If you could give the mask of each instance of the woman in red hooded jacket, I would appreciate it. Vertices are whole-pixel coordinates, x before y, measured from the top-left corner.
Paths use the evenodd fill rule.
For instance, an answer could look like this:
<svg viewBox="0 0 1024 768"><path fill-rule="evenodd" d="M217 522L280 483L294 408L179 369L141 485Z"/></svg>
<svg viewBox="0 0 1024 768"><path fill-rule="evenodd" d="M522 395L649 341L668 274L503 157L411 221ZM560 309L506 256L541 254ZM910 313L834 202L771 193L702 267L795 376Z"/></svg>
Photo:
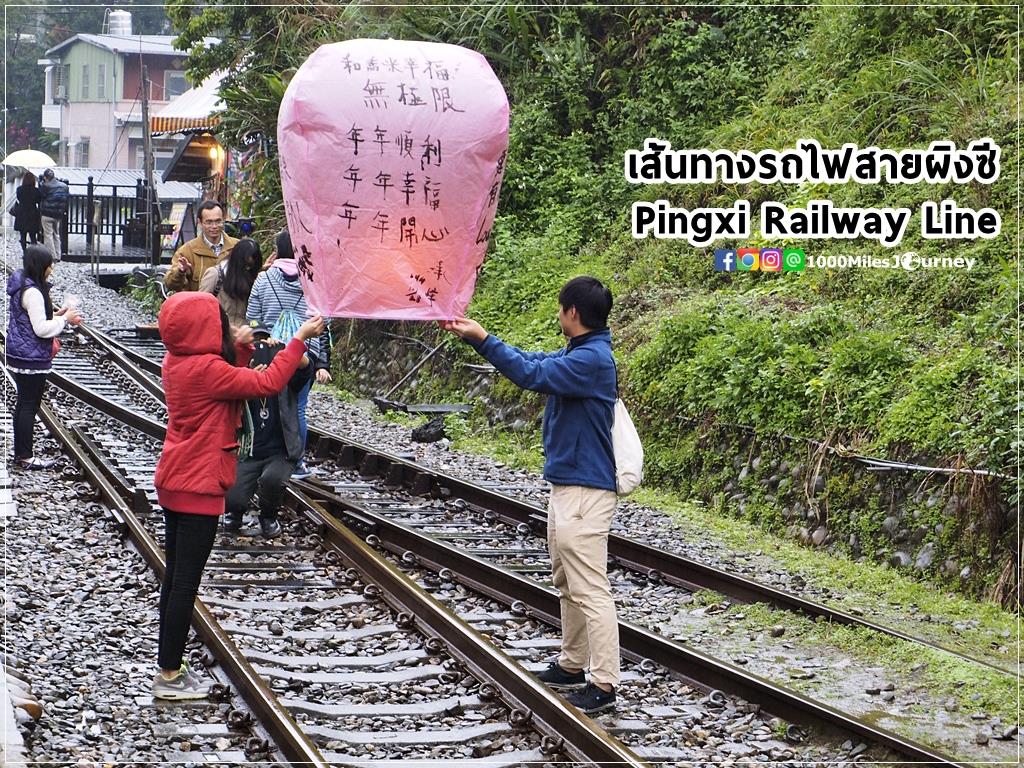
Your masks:
<svg viewBox="0 0 1024 768"><path fill-rule="evenodd" d="M241 408L247 398L272 396L280 392L296 370L306 349L304 341L319 336L325 326L318 316L303 324L296 335L264 370L245 368L251 354L252 331L244 328L233 329L214 295L200 292L181 292L169 298L161 308L158 326L167 351L161 367L168 414L166 437L155 475L155 486L165 519L166 572L160 593L159 672L153 680L153 697L165 699L195 699L207 696L209 688L188 672L182 658L202 572L212 548L226 494L235 481Z"/></svg>

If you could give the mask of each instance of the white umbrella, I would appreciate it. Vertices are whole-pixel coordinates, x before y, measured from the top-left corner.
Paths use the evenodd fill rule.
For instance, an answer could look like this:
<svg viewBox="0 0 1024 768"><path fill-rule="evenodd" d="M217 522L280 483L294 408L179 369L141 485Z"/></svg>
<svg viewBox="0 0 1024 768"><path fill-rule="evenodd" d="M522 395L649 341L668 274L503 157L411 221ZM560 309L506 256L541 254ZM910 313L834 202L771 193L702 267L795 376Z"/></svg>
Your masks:
<svg viewBox="0 0 1024 768"><path fill-rule="evenodd" d="M33 149L22 149L14 152L8 155L0 164L7 166L15 166L29 169L33 169L54 167L56 163L51 157L44 153Z"/></svg>

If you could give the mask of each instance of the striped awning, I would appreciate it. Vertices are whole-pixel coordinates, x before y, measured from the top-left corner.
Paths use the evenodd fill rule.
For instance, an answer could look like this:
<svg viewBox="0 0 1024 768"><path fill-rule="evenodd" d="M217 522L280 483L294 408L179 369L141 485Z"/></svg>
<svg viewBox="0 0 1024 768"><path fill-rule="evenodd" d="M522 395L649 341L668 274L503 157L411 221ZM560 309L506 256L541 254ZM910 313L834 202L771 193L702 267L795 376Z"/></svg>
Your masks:
<svg viewBox="0 0 1024 768"><path fill-rule="evenodd" d="M196 118L155 116L151 117L150 126L151 134L181 133L199 130L210 130L219 123L219 116L212 115L205 118Z"/></svg>
<svg viewBox="0 0 1024 768"><path fill-rule="evenodd" d="M220 121L219 111L223 109L223 103L219 94L219 87L224 73L218 72L210 76L198 86L192 88L178 96L150 118L150 134L178 133L209 130L215 127Z"/></svg>

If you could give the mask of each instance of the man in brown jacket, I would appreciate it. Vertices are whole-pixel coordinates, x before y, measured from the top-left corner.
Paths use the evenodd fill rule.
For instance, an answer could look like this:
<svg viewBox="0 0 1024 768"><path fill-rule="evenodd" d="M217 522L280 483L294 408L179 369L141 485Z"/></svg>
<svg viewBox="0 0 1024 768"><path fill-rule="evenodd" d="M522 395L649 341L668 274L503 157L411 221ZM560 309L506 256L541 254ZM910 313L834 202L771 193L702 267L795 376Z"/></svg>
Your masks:
<svg viewBox="0 0 1024 768"><path fill-rule="evenodd" d="M197 221L200 233L196 238L184 244L176 251L171 267L164 277L164 286L171 291L198 291L202 276L208 268L227 258L238 240L223 233L224 222L222 205L213 199L201 202L197 210Z"/></svg>

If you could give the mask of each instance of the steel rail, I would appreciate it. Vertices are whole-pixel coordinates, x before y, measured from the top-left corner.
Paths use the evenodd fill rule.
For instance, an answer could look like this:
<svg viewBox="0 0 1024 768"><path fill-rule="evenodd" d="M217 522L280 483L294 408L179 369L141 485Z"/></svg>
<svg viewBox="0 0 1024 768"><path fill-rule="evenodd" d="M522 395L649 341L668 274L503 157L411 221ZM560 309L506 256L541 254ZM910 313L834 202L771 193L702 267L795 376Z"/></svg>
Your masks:
<svg viewBox="0 0 1024 768"><path fill-rule="evenodd" d="M762 704L767 711L793 721L839 729L887 747L918 763L937 766L960 766L953 758L887 730L873 726L825 704L782 687L701 652L685 644L670 640L637 625L619 620L619 630L623 654L640 663L649 659L680 675L699 688L713 687ZM530 614L554 626L560 626L559 593L524 576L504 569L457 547L398 523L340 496L316 482L294 481L294 486L324 504L328 511L339 516L359 532L369 536L368 542L377 543L401 557L408 551L421 564L437 571L448 569L461 583L513 607L518 603L529 607Z"/></svg>
<svg viewBox="0 0 1024 768"><path fill-rule="evenodd" d="M145 372L154 373L149 366L144 367L138 363L137 359L128 356L125 350L121 348L110 338L85 323L81 323L78 327L79 331L103 349L118 367L161 405L165 405L166 401L162 386ZM154 374L158 377L162 374L158 363ZM139 355L148 362L153 362Z"/></svg>
<svg viewBox="0 0 1024 768"><path fill-rule="evenodd" d="M320 768L328 768L329 764L280 703L277 697L259 676L220 626L216 618L198 598L193 611L193 624L247 704L258 717L278 749L292 764ZM110 506L119 527L126 531L145 561L162 581L166 572L166 562L159 546L124 499L131 498L136 505L140 500L124 482L118 484L100 466L105 463L100 455L82 444L73 432L64 426L45 402L39 412L41 419L55 439L60 443ZM4 366L4 373L13 386L10 374Z"/></svg>
<svg viewBox="0 0 1024 768"><path fill-rule="evenodd" d="M108 349L116 349L127 359L134 363L144 372L160 377L162 373L161 363L129 347L108 334L87 325L90 336ZM84 322L81 326L87 326Z"/></svg>
<svg viewBox="0 0 1024 768"><path fill-rule="evenodd" d="M646 762L576 709L554 694L484 637L390 563L334 517L316 501L293 488L288 488L288 500L292 509L316 526L319 534L341 558L382 589L381 597L403 616L413 617L421 632L442 641L449 653L510 706L512 722L522 724L533 721L535 728L545 736L543 749L550 754L562 752L574 760L584 760L598 765L649 766Z"/></svg>
<svg viewBox="0 0 1024 768"><path fill-rule="evenodd" d="M818 602L801 597L660 548L654 547L612 532L608 541L609 559L629 569L645 573L652 579L662 580L692 590L709 589L744 603L763 602L780 609L826 619L840 625L862 627L887 636L924 646L974 664L982 665L1002 674L1011 675L1016 673L992 662L968 655L943 645ZM418 495L449 495L458 497L481 510L492 511L507 522L528 524L538 535L543 536L547 525L547 512L543 508L482 486L311 426L309 432L311 446L318 457L332 456L342 465L358 467L362 474L383 476L388 485L406 487Z"/></svg>
<svg viewBox="0 0 1024 768"><path fill-rule="evenodd" d="M165 426L161 423L122 405L113 402L104 396L64 375L56 370L52 370L47 379L59 389L79 399L103 413L125 424L154 439L164 440Z"/></svg>

